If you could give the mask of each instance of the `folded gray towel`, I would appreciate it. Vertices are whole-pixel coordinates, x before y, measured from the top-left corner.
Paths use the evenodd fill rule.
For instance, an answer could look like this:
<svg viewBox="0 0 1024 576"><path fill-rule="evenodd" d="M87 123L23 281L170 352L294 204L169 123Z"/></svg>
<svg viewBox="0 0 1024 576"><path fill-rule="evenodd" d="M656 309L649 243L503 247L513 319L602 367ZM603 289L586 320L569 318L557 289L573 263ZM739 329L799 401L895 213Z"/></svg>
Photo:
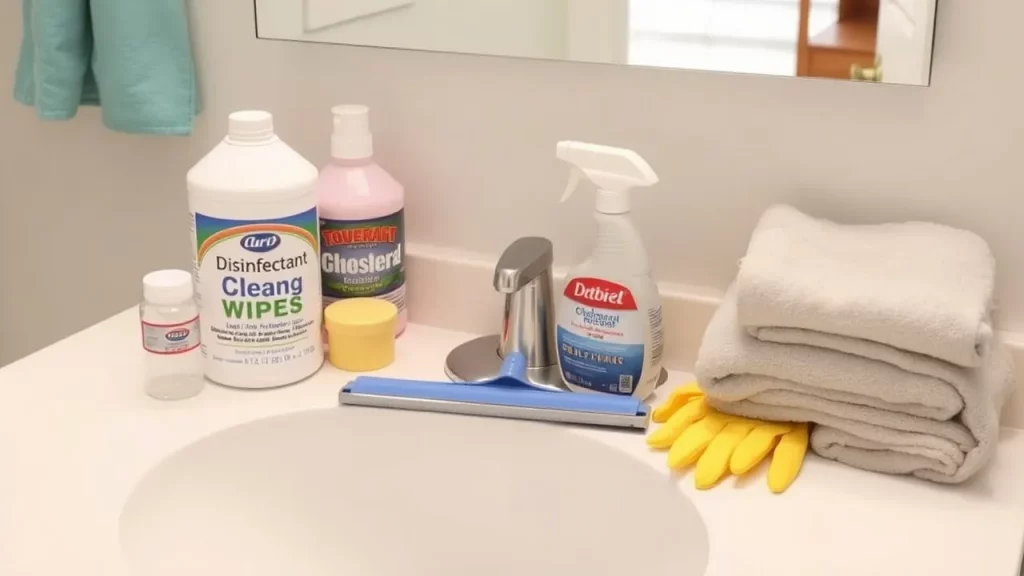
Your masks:
<svg viewBox="0 0 1024 576"><path fill-rule="evenodd" d="M982 365L993 336L990 319L995 269L994 259L985 241L970 232L929 223L914 222L865 226L848 226L811 218L788 206L778 206L766 211L754 233L737 279L739 321L762 340L797 341L844 350L871 346L881 351L867 357L903 355L910 351L969 368ZM785 329L809 331L798 338ZM815 339L815 332L833 336L826 340Z"/></svg>
<svg viewBox="0 0 1024 576"><path fill-rule="evenodd" d="M956 483L969 478L989 459L998 436L998 414L1012 388L1012 361L1002 346L995 346L988 362L980 369L958 371L947 365L948 373L931 375L906 371L889 363L821 347L767 342L754 338L740 325L737 313L737 290L731 289L706 330L695 371L699 383L713 405L725 412L761 419L816 422L811 447L820 455L865 469L894 473L908 473L937 482ZM943 365L926 363L922 373Z"/></svg>
<svg viewBox="0 0 1024 576"><path fill-rule="evenodd" d="M851 338L808 330L788 328L747 329L750 334L762 341L783 344L800 344L844 352L856 356L877 360L897 367L908 372L937 378L957 387L967 386L976 376L976 369L958 366L942 360L921 354L900 350L890 346L861 339Z"/></svg>

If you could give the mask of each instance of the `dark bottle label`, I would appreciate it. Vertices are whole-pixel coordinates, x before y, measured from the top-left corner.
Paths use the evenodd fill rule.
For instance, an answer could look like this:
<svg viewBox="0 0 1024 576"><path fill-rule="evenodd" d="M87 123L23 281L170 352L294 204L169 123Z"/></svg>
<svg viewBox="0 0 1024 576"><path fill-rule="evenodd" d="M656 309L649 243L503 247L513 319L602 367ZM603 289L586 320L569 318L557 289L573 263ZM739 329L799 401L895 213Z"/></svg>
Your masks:
<svg viewBox="0 0 1024 576"><path fill-rule="evenodd" d="M404 227L404 210L387 216L366 220L334 220L321 218L320 223L322 287L325 306L339 299L361 297L378 297L394 303L401 311L405 306Z"/></svg>

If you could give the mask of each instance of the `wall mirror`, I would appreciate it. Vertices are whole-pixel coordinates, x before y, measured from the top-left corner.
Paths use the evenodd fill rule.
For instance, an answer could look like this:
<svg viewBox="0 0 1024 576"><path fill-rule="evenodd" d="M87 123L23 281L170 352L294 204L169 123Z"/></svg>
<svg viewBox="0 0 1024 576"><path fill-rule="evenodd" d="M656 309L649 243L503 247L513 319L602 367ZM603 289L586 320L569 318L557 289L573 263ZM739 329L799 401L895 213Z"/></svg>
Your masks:
<svg viewBox="0 0 1024 576"><path fill-rule="evenodd" d="M929 85L936 0L255 0L259 38L437 51L784 76L829 78L898 84Z"/></svg>

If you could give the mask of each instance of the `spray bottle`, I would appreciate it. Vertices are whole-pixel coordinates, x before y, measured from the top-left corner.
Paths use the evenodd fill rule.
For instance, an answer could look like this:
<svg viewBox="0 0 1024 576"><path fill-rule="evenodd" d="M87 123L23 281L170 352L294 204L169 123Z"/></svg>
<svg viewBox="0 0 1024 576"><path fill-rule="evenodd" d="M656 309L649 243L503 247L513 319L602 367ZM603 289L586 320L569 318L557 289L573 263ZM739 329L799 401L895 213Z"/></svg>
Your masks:
<svg viewBox="0 0 1024 576"><path fill-rule="evenodd" d="M565 384L575 392L596 392L645 398L653 392L661 373L663 346L662 311L657 286L651 278L647 254L640 236L630 218L630 189L637 187L648 187L658 182L658 177L648 163L634 151L568 141L557 144L557 157L572 165L572 175L562 201L568 200L584 175L598 187L596 206L597 237L592 256L569 273L558 305L556 334L559 366Z"/></svg>

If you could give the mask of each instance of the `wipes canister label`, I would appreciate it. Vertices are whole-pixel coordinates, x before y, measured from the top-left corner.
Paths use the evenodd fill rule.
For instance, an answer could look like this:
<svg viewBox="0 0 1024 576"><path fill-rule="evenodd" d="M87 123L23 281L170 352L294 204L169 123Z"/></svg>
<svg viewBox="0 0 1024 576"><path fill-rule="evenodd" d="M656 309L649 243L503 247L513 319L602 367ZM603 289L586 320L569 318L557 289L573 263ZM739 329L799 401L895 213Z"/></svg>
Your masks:
<svg viewBox="0 0 1024 576"><path fill-rule="evenodd" d="M567 282L564 294L567 300L563 303L556 336L562 376L568 384L601 392L630 396L639 384L644 365L644 337L647 317L639 311L633 293L623 285L601 279L580 277Z"/></svg>
<svg viewBox="0 0 1024 576"><path fill-rule="evenodd" d="M393 303L401 311L405 306L404 225L404 210L379 218L360 220L344 220L320 219L321 254L320 258L323 294L325 307L338 299L362 297L372 297L384 299Z"/></svg>
<svg viewBox="0 0 1024 576"><path fill-rule="evenodd" d="M202 349L208 361L247 365L280 365L319 352L321 310L318 257L317 212L314 208L288 217L264 220L243 220L218 218L199 213L193 214L196 243L195 273L201 315Z"/></svg>

